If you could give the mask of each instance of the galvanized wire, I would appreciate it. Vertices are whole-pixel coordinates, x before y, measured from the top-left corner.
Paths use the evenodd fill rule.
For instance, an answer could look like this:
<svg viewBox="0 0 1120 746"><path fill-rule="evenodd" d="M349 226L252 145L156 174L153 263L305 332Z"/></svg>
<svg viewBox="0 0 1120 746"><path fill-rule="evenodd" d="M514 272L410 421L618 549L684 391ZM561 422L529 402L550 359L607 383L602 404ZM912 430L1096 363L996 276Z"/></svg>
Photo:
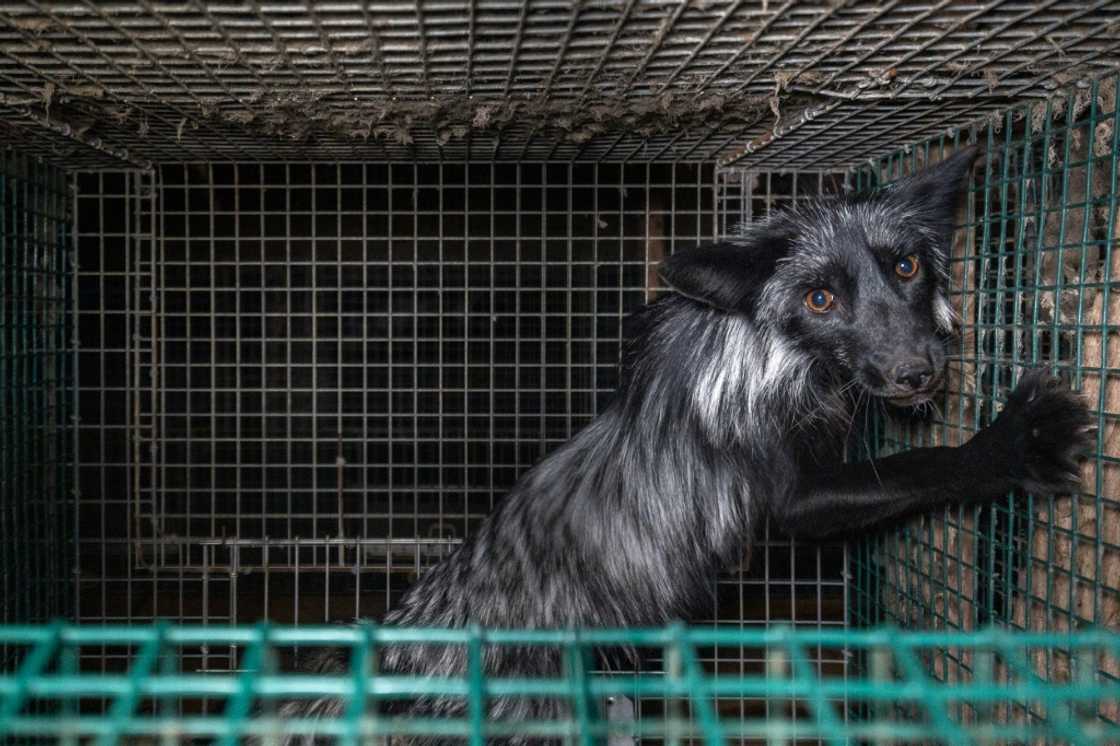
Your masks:
<svg viewBox="0 0 1120 746"><path fill-rule="evenodd" d="M81 2L0 2L0 95L13 102L4 119L64 125L81 134L69 164L103 167L120 151L150 162L217 160L612 160L689 159L762 168L840 168L889 152L892 142L869 141L853 152L840 148L814 153L809 144L833 131L860 132L881 118L880 103L908 111L916 133L958 126L997 112L1016 99L1049 95L1061 87L1117 68L1119 3L1112 0L1043 2L787 3L734 0L574 3L563 0L393 3L350 0L331 4L177 3L108 4ZM47 156L61 136L54 130L29 145ZM94 137L105 149L87 147Z"/></svg>
<svg viewBox="0 0 1120 746"><path fill-rule="evenodd" d="M83 381L80 619L141 624L159 616L209 624L260 620L305 623L380 617L412 580L469 534L518 475L594 416L614 385L624 317L655 294L655 266L666 253L728 231L773 209L844 188L844 176L830 173L775 174L671 164L618 166L296 163L174 166L161 169L153 202L149 177L133 172L79 174L77 233L82 260ZM716 599L705 618L742 628L783 621L816 628L845 624L845 557L842 545L798 545L768 532L755 543L753 556L712 580ZM741 648L705 650L703 660L727 670L755 665L758 654ZM219 671L235 666L237 651L212 647L199 652L198 666ZM810 650L821 669L842 676L850 659L841 649ZM108 650L83 662L97 669L120 664L119 652ZM748 713L765 702L724 703Z"/></svg>

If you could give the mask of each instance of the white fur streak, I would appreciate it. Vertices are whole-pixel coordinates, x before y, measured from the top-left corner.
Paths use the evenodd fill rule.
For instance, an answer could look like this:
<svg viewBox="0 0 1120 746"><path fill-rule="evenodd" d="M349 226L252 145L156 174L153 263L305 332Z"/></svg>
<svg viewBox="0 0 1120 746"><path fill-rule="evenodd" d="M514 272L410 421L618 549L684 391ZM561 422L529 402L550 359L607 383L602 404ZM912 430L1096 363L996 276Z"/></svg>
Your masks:
<svg viewBox="0 0 1120 746"><path fill-rule="evenodd" d="M937 326L942 331L948 333L954 332L959 327L959 316L951 304L942 291L938 290L934 299L934 315Z"/></svg>
<svg viewBox="0 0 1120 746"><path fill-rule="evenodd" d="M804 354L794 349L778 336L755 328L746 318L727 316L714 324L714 353L702 361L691 396L702 424L714 440L721 443L730 437L766 442L767 429L782 427L783 414L799 411L806 394L810 361Z"/></svg>
<svg viewBox="0 0 1120 746"><path fill-rule="evenodd" d="M715 353L707 358L695 379L696 385L692 392L693 400L702 422L710 428L718 429L723 423L723 414L732 404L731 393L742 389L748 377L748 361L751 356L753 335L749 325L743 320L736 317L727 317L724 321L713 325L712 333L721 337L714 343Z"/></svg>

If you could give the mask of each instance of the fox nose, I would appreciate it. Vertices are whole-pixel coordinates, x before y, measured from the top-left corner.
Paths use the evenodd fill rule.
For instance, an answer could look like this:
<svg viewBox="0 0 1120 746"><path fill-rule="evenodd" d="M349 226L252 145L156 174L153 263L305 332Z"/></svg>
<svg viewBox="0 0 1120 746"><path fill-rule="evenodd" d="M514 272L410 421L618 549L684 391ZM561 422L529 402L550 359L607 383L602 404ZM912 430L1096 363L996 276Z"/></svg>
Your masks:
<svg viewBox="0 0 1120 746"><path fill-rule="evenodd" d="M933 370L928 360L914 359L896 365L892 370L892 377L895 383L915 389L919 389L927 385L933 376Z"/></svg>

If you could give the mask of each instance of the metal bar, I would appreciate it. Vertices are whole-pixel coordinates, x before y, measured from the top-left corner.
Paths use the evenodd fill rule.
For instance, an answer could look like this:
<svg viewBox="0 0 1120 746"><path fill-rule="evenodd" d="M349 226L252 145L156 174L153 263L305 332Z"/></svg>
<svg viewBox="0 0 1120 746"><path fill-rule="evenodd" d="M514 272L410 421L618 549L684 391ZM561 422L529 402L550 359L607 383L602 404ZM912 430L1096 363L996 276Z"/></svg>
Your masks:
<svg viewBox="0 0 1120 746"><path fill-rule="evenodd" d="M119 692L111 708L107 714L111 724L109 729L102 733L99 743L103 746L111 746L119 742L122 728L134 712L140 697L141 682L151 677L153 671L159 659L164 639L162 625L156 625L155 635L143 645L127 675L127 686Z"/></svg>
<svg viewBox="0 0 1120 746"><path fill-rule="evenodd" d="M225 746L233 746L238 743L242 724L250 714L254 696L254 681L260 674L268 651L270 628L265 624L261 624L256 629L255 639L247 645L241 665L237 693L230 701L224 716L231 727L220 742Z"/></svg>
<svg viewBox="0 0 1120 746"><path fill-rule="evenodd" d="M35 645L21 663L12 686L5 694L0 707L0 732L5 731L11 721L19 714L28 698L30 680L45 669L61 644L62 624L57 622L44 629L46 635L35 641Z"/></svg>

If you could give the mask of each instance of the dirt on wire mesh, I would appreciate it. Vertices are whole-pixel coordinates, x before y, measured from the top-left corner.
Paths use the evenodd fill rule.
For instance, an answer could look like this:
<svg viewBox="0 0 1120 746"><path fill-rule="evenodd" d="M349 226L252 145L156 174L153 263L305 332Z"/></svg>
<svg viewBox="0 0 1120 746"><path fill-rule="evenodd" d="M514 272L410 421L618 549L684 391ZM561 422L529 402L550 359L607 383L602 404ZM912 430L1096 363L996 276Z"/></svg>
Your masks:
<svg viewBox="0 0 1120 746"><path fill-rule="evenodd" d="M240 125L263 134L295 141L305 141L322 137L369 140L375 138L403 145L411 144L417 131L431 131L441 145L474 133L499 132L513 126L538 131L559 141L584 143L599 135L628 131L647 137L670 132L751 124L770 109L769 97L726 97L716 93L698 98L668 92L656 97L587 97L579 101L562 98L511 98L490 100L462 95L435 97L424 100L392 100L340 104L328 101L328 92L259 89L236 105L214 100L214 111L203 111L204 116Z"/></svg>
<svg viewBox="0 0 1120 746"><path fill-rule="evenodd" d="M670 92L655 96L588 96L581 99L532 97L489 99L458 94L419 100L390 99L339 102L337 90L258 89L238 100L209 98L186 110L187 116L174 115L177 140L204 125L211 127L232 126L250 136L263 136L307 144L320 140L382 141L409 146L418 135L433 136L441 146L471 135L493 135L508 129L534 132L549 140L582 144L600 136L629 132L645 137L685 131L705 132L730 128L743 128L787 112L792 115L815 99L798 94L745 97L729 97L719 94L696 96ZM58 120L79 119L83 130L98 129L99 120L114 130L113 139L133 142L149 140L149 121L137 108L100 90L67 90L50 85L38 100L18 101Z"/></svg>
<svg viewBox="0 0 1120 746"><path fill-rule="evenodd" d="M735 110L724 111L725 101L712 99L701 106L675 106L671 96L639 103L607 100L589 101L577 107L568 101L542 99L486 101L463 96L438 97L419 101L392 100L373 104L361 102L346 106L324 106L320 112L311 107L320 101L316 93L260 91L244 102L249 106L241 111L223 112L220 118L262 130L265 134L299 141L321 135L362 139L378 138L404 145L411 144L416 130L431 130L440 144L464 138L469 133L479 131L500 131L514 124L551 132L573 142L585 142L595 136L622 127L650 134L680 127L698 126L697 120L734 118ZM748 117L756 116L760 106L754 105L743 114Z"/></svg>

